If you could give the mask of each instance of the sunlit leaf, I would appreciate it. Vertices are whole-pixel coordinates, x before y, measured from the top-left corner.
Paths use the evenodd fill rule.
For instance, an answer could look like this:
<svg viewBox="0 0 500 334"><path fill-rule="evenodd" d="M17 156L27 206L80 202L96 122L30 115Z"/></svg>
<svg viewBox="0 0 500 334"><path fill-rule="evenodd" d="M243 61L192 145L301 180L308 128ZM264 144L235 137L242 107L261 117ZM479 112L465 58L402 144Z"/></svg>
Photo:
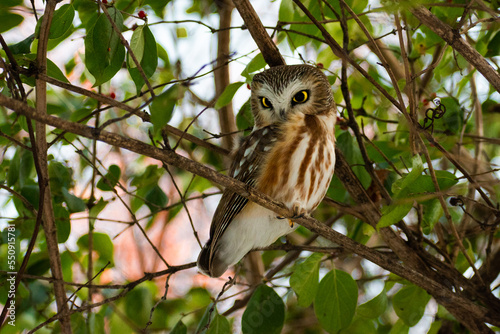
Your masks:
<svg viewBox="0 0 500 334"><path fill-rule="evenodd" d="M354 316L357 304L358 292L357 284L349 274L339 270L333 270L326 275L320 282L317 295L314 301L314 307L315 313L322 327L328 332L333 333L346 328L350 325Z"/></svg>
<svg viewBox="0 0 500 334"><path fill-rule="evenodd" d="M250 61L242 72L241 75L248 79L249 81L251 78L251 74L255 72L264 68L267 64L262 54L260 53L259 53Z"/></svg>
<svg viewBox="0 0 500 334"><path fill-rule="evenodd" d="M119 181L121 174L121 169L116 165L113 165L109 166L108 171L98 182L96 186L97 188L102 190L104 191L108 191L112 190Z"/></svg>
<svg viewBox="0 0 500 334"><path fill-rule="evenodd" d="M74 195L69 193L67 189L63 187L62 189L61 187L63 198L64 196L64 201L68 206L68 208L71 213L84 211L87 207L82 199Z"/></svg>
<svg viewBox="0 0 500 334"><path fill-rule="evenodd" d="M158 64L158 56L157 45L154 36L147 25L136 28L132 37L132 42L135 44L132 50L137 59L140 64L146 78L150 78L154 74ZM145 83L144 79L129 53L127 59L127 64L128 70L136 86L136 92L139 94Z"/></svg>
<svg viewBox="0 0 500 334"><path fill-rule="evenodd" d="M224 90L217 100L214 107L215 109L219 109L229 104L232 100L235 94L238 90L244 83L245 82L236 82L228 85Z"/></svg>
<svg viewBox="0 0 500 334"><path fill-rule="evenodd" d="M439 220L442 215L443 211L440 203L438 199L433 199L422 203L423 209L422 230L424 234L429 234L432 230L434 226Z"/></svg>
<svg viewBox="0 0 500 334"><path fill-rule="evenodd" d="M71 231L70 214L63 206L59 205L54 205L54 215L57 228L57 235L58 243L62 243L66 242L69 236Z"/></svg>
<svg viewBox="0 0 500 334"><path fill-rule="evenodd" d="M165 125L169 122L172 117L173 112L175 106L177 102L178 92L178 87L179 86L175 85L170 88L161 94L156 97L150 107L151 115L151 121L155 128L155 132L158 131Z"/></svg>
<svg viewBox="0 0 500 334"><path fill-rule="evenodd" d="M420 320L424 314L425 308L431 297L427 292L419 287L413 285L409 285L402 288L395 294L392 300L395 312L406 325L410 327L415 326Z"/></svg>
<svg viewBox="0 0 500 334"><path fill-rule="evenodd" d="M383 207L382 212L382 216L377 225L378 229L392 225L397 223L403 219L409 212L412 208L414 201L408 200L403 201L405 202L392 204L388 206Z"/></svg>
<svg viewBox="0 0 500 334"><path fill-rule="evenodd" d="M309 306L313 301L316 295L319 283L319 267L323 254L318 253L314 253L302 263L296 265L295 269L290 278L290 285L297 295L298 299L298 304L303 307Z"/></svg>
<svg viewBox="0 0 500 334"><path fill-rule="evenodd" d="M73 19L75 14L75 10L71 4L63 5L55 11L53 17L52 22L50 27L49 38L54 39L58 38L62 36L69 30L72 25Z"/></svg>
<svg viewBox="0 0 500 334"><path fill-rule="evenodd" d="M148 321L151 309L153 306L153 297L150 290L147 287L141 286L135 288L130 292L126 296L127 303L125 305L125 310L127 317L140 327L144 327Z"/></svg>
<svg viewBox="0 0 500 334"><path fill-rule="evenodd" d="M383 314L386 310L388 303L387 295L387 291L384 289L379 295L363 304L357 307L356 314L364 318L372 319L377 318Z"/></svg>
<svg viewBox="0 0 500 334"><path fill-rule="evenodd" d="M18 26L24 20L23 16L6 11L0 10L0 33L2 33L9 30L14 27Z"/></svg>
<svg viewBox="0 0 500 334"><path fill-rule="evenodd" d="M171 331L170 334L187 334L187 328L185 324L184 324L180 319Z"/></svg>
<svg viewBox="0 0 500 334"><path fill-rule="evenodd" d="M12 54L29 54L30 52L30 48L32 43L35 38L35 37L34 33L22 41L16 44L12 45L9 46L10 51L11 49Z"/></svg>
<svg viewBox="0 0 500 334"><path fill-rule="evenodd" d="M118 35L114 30L111 24L105 15L101 14L95 23L87 32L85 39L85 63L90 73L94 76L95 80L94 86L97 86L110 80L118 71L122 66L125 55L125 49L120 40ZM122 30L123 24L123 18L120 12L111 7L107 10L120 31Z"/></svg>
<svg viewBox="0 0 500 334"><path fill-rule="evenodd" d="M212 320L208 329L207 334L230 334L232 333L230 325L228 320L224 316L217 314L216 313L214 317Z"/></svg>
<svg viewBox="0 0 500 334"><path fill-rule="evenodd" d="M108 261L113 263L113 257L114 249L113 244L110 238L107 234L97 232L93 232L93 249L99 254L100 258L107 262ZM82 248L88 249L89 245L89 237L87 233L78 240L77 244Z"/></svg>

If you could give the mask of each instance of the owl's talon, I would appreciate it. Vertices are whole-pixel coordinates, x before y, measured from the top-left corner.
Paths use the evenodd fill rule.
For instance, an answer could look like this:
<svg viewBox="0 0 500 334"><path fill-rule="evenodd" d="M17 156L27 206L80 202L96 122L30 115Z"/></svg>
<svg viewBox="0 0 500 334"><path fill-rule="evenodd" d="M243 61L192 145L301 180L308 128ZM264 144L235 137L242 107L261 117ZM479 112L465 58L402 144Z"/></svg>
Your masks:
<svg viewBox="0 0 500 334"><path fill-rule="evenodd" d="M283 216L276 216L276 218L281 220L286 218Z"/></svg>
<svg viewBox="0 0 500 334"><path fill-rule="evenodd" d="M291 218L293 219L303 218L305 217L305 213L300 213L302 214L295 215Z"/></svg>
<svg viewBox="0 0 500 334"><path fill-rule="evenodd" d="M291 228L293 228L294 224L292 220L290 219L288 219L290 227Z"/></svg>

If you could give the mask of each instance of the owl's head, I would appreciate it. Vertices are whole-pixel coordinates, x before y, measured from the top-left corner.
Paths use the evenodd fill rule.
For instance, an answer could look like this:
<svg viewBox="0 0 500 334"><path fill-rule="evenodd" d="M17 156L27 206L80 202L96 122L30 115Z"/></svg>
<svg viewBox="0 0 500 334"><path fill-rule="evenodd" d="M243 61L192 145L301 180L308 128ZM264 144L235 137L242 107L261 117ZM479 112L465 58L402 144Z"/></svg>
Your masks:
<svg viewBox="0 0 500 334"><path fill-rule="evenodd" d="M251 101L252 111L255 121L255 127L260 128L272 124L284 122L289 118L291 114L298 113L316 115L330 113L335 107L330 85L326 76L318 69L309 65L286 65L284 66L277 66L255 75L251 87Z"/></svg>

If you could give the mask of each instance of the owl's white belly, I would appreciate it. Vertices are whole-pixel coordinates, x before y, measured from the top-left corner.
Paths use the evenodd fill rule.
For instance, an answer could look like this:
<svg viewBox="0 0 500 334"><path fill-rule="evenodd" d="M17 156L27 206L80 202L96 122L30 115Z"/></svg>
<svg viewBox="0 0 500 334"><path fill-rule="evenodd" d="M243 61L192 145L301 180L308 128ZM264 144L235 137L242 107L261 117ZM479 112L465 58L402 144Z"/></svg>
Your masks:
<svg viewBox="0 0 500 334"><path fill-rule="evenodd" d="M220 247L218 251L219 258L224 258L227 265L232 265L236 263L251 250L256 248L265 247L275 242L278 238L295 230L299 224L294 224L292 228L287 219L278 219L277 214L254 203L249 203L241 213L237 215L228 227L222 237L219 243Z"/></svg>

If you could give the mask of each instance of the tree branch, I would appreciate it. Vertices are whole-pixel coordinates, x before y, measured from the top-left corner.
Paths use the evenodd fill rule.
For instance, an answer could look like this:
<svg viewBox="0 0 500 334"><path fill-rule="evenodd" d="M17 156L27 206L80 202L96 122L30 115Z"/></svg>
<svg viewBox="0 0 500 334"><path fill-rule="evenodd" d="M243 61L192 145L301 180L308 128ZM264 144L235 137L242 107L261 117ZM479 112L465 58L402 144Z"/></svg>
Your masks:
<svg viewBox="0 0 500 334"><path fill-rule="evenodd" d="M35 160L38 166L37 170L39 179L40 195L44 197L43 206L38 210L43 210L43 220L42 224L45 234L49 256L52 275L57 281L54 282L54 292L58 311L63 316L60 320L62 333L68 334L72 333L70 317L68 313L68 307L66 301L66 293L64 284L61 282L63 278L61 260L58 246L57 231L53 209L48 170L47 155L46 127L43 122L36 122L36 144L35 142L37 156ZM47 49L51 23L55 8L57 4L58 0L47 0L45 10L40 28L36 62L38 73L45 74L47 69ZM36 114L42 116L47 116L47 89L45 81L38 78L36 80Z"/></svg>
<svg viewBox="0 0 500 334"><path fill-rule="evenodd" d="M218 32L217 57L217 62L214 71L216 98L218 98L223 92L226 87L230 84L229 67L227 64L227 60L230 54L230 30L225 28L230 27L231 21L231 16L234 7L231 0L226 0L222 1L215 1L218 5L219 19L219 29L223 29ZM219 122L222 133L231 133L237 131L237 129L232 104L230 103L218 110L219 116ZM233 141L234 136L224 136L222 139L222 146L226 149L232 149L234 140Z"/></svg>

